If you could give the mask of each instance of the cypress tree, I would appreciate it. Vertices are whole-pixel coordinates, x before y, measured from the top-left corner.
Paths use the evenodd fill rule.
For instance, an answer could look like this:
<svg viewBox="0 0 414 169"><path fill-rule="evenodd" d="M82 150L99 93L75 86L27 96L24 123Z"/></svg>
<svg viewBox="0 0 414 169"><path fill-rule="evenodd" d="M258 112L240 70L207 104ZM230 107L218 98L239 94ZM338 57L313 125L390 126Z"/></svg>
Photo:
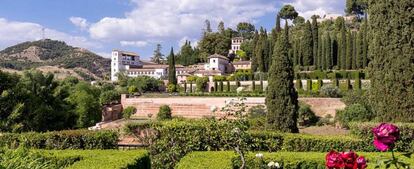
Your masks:
<svg viewBox="0 0 414 169"><path fill-rule="evenodd" d="M184 85L184 93L187 93L187 83L185 81L183 85Z"/></svg>
<svg viewBox="0 0 414 169"><path fill-rule="evenodd" d="M312 79L307 79L307 87L306 85L307 91L309 94L312 93Z"/></svg>
<svg viewBox="0 0 414 169"><path fill-rule="evenodd" d="M318 91L322 88L323 84L323 83L322 79L318 79L317 84L317 89Z"/></svg>
<svg viewBox="0 0 414 169"><path fill-rule="evenodd" d="M335 87L339 87L339 81L337 77L333 77L335 78L332 80L332 85Z"/></svg>
<svg viewBox="0 0 414 169"><path fill-rule="evenodd" d="M194 82L190 81L190 90L189 88L191 94L193 91L193 83Z"/></svg>
<svg viewBox="0 0 414 169"><path fill-rule="evenodd" d="M325 70L327 69L326 65L327 67L326 60L327 62L326 57L326 41L325 39L326 35L325 35L321 37L321 57L320 64L321 70Z"/></svg>
<svg viewBox="0 0 414 169"><path fill-rule="evenodd" d="M345 69L348 67L346 66L347 60L347 55L346 57L347 51L347 40L345 24L344 23L341 29L341 48L340 46L341 54L341 69Z"/></svg>
<svg viewBox="0 0 414 169"><path fill-rule="evenodd" d="M296 81L296 88L298 91L303 90L303 86L302 82L300 78L297 78Z"/></svg>
<svg viewBox="0 0 414 169"><path fill-rule="evenodd" d="M312 39L313 39L311 23L308 20L304 26L303 37L301 41L302 42L301 44L303 60L303 65L305 66L309 66L313 65L313 52Z"/></svg>
<svg viewBox="0 0 414 169"><path fill-rule="evenodd" d="M320 33L322 32L318 33L318 57L317 55L318 59L317 66L318 69L322 69L324 61L323 56L324 56L322 39L323 37L322 38L322 33Z"/></svg>
<svg viewBox="0 0 414 169"><path fill-rule="evenodd" d="M346 41L346 69L352 69L352 56L353 52L352 50L353 46L352 41L353 43L352 36L352 35L350 31L348 31Z"/></svg>
<svg viewBox="0 0 414 169"><path fill-rule="evenodd" d="M298 53L298 45L297 40L294 40L292 47L293 53L293 64L294 66L299 65L299 61L297 60L299 60Z"/></svg>
<svg viewBox="0 0 414 169"><path fill-rule="evenodd" d="M325 69L331 69L332 67L332 57L331 44L331 40L329 32L327 32L324 43L325 43L324 48L325 46Z"/></svg>
<svg viewBox="0 0 414 169"><path fill-rule="evenodd" d="M368 65L368 48L367 31L368 22L367 24L367 18L365 18L364 21L362 28L362 37L363 35L362 44L362 68L366 68Z"/></svg>
<svg viewBox="0 0 414 169"><path fill-rule="evenodd" d="M231 90L230 81L227 81L226 88L227 86L227 90L225 91L230 92L231 92Z"/></svg>
<svg viewBox="0 0 414 169"><path fill-rule="evenodd" d="M257 30L256 30L251 43L252 50L251 63L252 64L251 67L252 72L256 72L257 70L258 64L256 50L257 52L256 48L259 46L257 46L259 39L259 35Z"/></svg>
<svg viewBox="0 0 414 169"><path fill-rule="evenodd" d="M220 91L221 92L223 92L224 88L223 90L224 86L223 81L220 81L219 85Z"/></svg>
<svg viewBox="0 0 414 169"><path fill-rule="evenodd" d="M356 37L357 37L355 32L352 32L352 47L353 45L352 50L352 68L354 71L357 67L356 60L357 51L356 48L357 50L356 41Z"/></svg>
<svg viewBox="0 0 414 169"><path fill-rule="evenodd" d="M363 42L362 44L363 38L363 32L361 31L360 30L357 34L356 41L356 45L355 43L356 49L355 66L356 69L358 69L362 68L363 62L362 64L363 46Z"/></svg>
<svg viewBox="0 0 414 169"><path fill-rule="evenodd" d="M264 86L263 81L264 80L260 79L260 92L263 92L264 90Z"/></svg>
<svg viewBox="0 0 414 169"><path fill-rule="evenodd" d="M256 90L255 80L252 80L252 91L255 92Z"/></svg>
<svg viewBox="0 0 414 169"><path fill-rule="evenodd" d="M313 50L313 61L314 59L313 66L314 64L317 68L318 56L318 25L316 16L314 16L316 15L312 16L312 34Z"/></svg>
<svg viewBox="0 0 414 169"><path fill-rule="evenodd" d="M292 62L288 56L289 45L288 34L288 25L286 20L285 28L283 33L280 39L275 46L273 60L269 73L268 84L268 89L266 97L266 105L268 110L267 117L267 123L269 127L283 132L292 132L296 133L299 131L297 126L298 108L298 96L293 83L294 78L294 74Z"/></svg>
<svg viewBox="0 0 414 169"><path fill-rule="evenodd" d="M368 0L369 14L369 26L370 30L369 39L370 39L369 54L373 58L370 62L369 71L371 83L370 98L374 111L378 120L387 122L391 121L396 122L414 122L414 61L413 38L413 21L412 23L414 1L410 0L382 0L382 1Z"/></svg>
<svg viewBox="0 0 414 169"><path fill-rule="evenodd" d="M217 92L218 90L218 82L216 80L214 83L214 91L211 92Z"/></svg>
<svg viewBox="0 0 414 169"><path fill-rule="evenodd" d="M173 50L173 48L171 48L170 54L168 58L169 67L168 68L168 82L169 86L170 84L177 85L176 71L175 64L175 58Z"/></svg>
<svg viewBox="0 0 414 169"><path fill-rule="evenodd" d="M281 23L280 25L281 21L281 18L279 14L277 14L276 19L276 24L275 28L277 33L281 32Z"/></svg>

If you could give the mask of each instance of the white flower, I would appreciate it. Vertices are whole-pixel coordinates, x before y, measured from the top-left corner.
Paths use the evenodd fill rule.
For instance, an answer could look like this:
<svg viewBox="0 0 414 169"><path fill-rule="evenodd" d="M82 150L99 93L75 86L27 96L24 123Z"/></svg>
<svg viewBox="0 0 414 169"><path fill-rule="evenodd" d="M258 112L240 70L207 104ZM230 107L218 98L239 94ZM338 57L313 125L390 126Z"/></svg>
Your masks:
<svg viewBox="0 0 414 169"><path fill-rule="evenodd" d="M276 163L274 164L275 168L280 168L280 164L278 162L274 162Z"/></svg>
<svg viewBox="0 0 414 169"><path fill-rule="evenodd" d="M272 161L268 163L267 166L271 168L276 164Z"/></svg>
<svg viewBox="0 0 414 169"><path fill-rule="evenodd" d="M263 154L261 153L259 153L255 155L257 158L262 158L263 156Z"/></svg>

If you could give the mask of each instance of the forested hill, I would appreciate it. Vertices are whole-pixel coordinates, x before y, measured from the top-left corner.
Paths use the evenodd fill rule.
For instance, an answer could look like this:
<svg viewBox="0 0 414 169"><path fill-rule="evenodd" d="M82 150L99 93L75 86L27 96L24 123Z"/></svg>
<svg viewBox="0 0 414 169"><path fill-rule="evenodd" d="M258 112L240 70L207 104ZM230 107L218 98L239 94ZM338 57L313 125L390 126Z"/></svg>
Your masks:
<svg viewBox="0 0 414 169"><path fill-rule="evenodd" d="M44 66L52 66L64 69L70 69L75 70L81 77L93 74L88 76L102 78L109 75L110 67L110 60L97 55L85 49L69 46L65 42L47 39L43 40L22 43L12 46L0 51L0 67L17 70L23 70L32 68L36 68Z"/></svg>

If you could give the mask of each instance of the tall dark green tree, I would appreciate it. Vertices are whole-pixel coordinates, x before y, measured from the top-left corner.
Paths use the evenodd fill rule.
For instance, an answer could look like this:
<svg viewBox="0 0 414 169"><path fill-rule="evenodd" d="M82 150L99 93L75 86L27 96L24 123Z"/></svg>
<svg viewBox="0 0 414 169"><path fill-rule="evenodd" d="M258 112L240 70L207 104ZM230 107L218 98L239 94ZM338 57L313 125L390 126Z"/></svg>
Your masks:
<svg viewBox="0 0 414 169"><path fill-rule="evenodd" d="M341 55L340 53L341 61L341 69L347 69L347 37L345 24L344 23L341 25L340 36L340 47ZM343 20L340 22L344 22L342 17L338 18L338 19Z"/></svg>
<svg viewBox="0 0 414 169"><path fill-rule="evenodd" d="M281 19L280 14L277 14L276 17L276 24L275 28L277 33L281 32Z"/></svg>
<svg viewBox="0 0 414 169"><path fill-rule="evenodd" d="M252 40L250 44L252 52L251 62L252 62L251 68L252 72L253 72L257 71L258 65L258 60L256 55L258 40L259 42L259 34L257 30L256 30Z"/></svg>
<svg viewBox="0 0 414 169"><path fill-rule="evenodd" d="M313 66L314 64L317 68L318 58L318 28L317 17L318 16L314 15L312 17L312 34L313 50Z"/></svg>
<svg viewBox="0 0 414 169"><path fill-rule="evenodd" d="M164 59L163 57L165 56L161 53L161 48L162 50L161 44L157 44L156 49L154 51L153 57L151 57L151 61L158 64L161 64Z"/></svg>
<svg viewBox="0 0 414 169"><path fill-rule="evenodd" d="M414 122L414 61L413 38L413 33L414 25L412 21L414 1L410 0L368 0L369 11L369 20L370 36L369 56L372 57L369 71L371 83L370 100L378 121L391 122Z"/></svg>
<svg viewBox="0 0 414 169"><path fill-rule="evenodd" d="M355 59L355 68L358 69L362 68L363 62L362 64L363 46L363 32L361 31L360 30L357 34L356 40L355 44L356 48L355 54L356 52Z"/></svg>
<svg viewBox="0 0 414 169"><path fill-rule="evenodd" d="M332 56L332 47L331 40L329 32L327 32L325 38L324 42L325 60L325 64L324 68L327 69L331 69L333 64L332 59L333 61Z"/></svg>
<svg viewBox="0 0 414 169"><path fill-rule="evenodd" d="M251 39L253 37L255 30L255 26L250 23L244 22L242 22L237 25L237 31L239 35L240 36L246 39Z"/></svg>
<svg viewBox="0 0 414 169"><path fill-rule="evenodd" d="M368 39L367 37L368 33L367 28L368 24L367 22L367 18L364 18L363 25L361 31L362 29L362 34L363 38L362 43L362 68L366 68L368 65Z"/></svg>
<svg viewBox="0 0 414 169"><path fill-rule="evenodd" d="M172 47L169 55L168 58L169 67L168 68L168 84L178 85L177 84L176 71L175 62L175 58L173 49Z"/></svg>
<svg viewBox="0 0 414 169"><path fill-rule="evenodd" d="M317 61L318 61L316 65L318 69L322 69L324 64L324 58L323 45L322 34L320 31L318 34L318 53L317 57L318 57Z"/></svg>
<svg viewBox="0 0 414 169"><path fill-rule="evenodd" d="M357 65L356 61L357 53L357 46L356 44L357 34L356 32L352 32L351 37L352 35L352 47L353 45L352 50L352 69L354 70L358 67L355 65Z"/></svg>
<svg viewBox="0 0 414 169"><path fill-rule="evenodd" d="M345 55L346 61L346 69L350 70L351 68L352 70L352 64L353 48L353 40L352 35L350 31L348 31L346 37L346 57Z"/></svg>
<svg viewBox="0 0 414 169"><path fill-rule="evenodd" d="M302 55L303 59L302 57L303 65L305 66L309 66L313 65L313 45L312 41L313 37L312 33L312 29L310 21L307 21L305 25L303 33L303 37L301 41Z"/></svg>
<svg viewBox="0 0 414 169"><path fill-rule="evenodd" d="M288 34L289 28L286 22L284 31L276 45L273 54L274 54L273 59L272 65L269 72L269 83L266 98L266 105L268 110L267 117L267 123L270 128L284 132L290 132L297 133L298 131L297 123L298 109L298 96L293 84L294 78L294 74L292 62L288 56L289 44Z"/></svg>

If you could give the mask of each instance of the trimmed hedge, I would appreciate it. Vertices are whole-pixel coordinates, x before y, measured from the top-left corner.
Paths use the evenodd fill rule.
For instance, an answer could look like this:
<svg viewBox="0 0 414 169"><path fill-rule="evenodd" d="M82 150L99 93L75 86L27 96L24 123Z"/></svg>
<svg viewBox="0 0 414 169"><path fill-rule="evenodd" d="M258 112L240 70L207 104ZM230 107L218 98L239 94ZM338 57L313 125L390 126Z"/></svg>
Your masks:
<svg viewBox="0 0 414 169"><path fill-rule="evenodd" d="M53 163L66 168L71 169L118 169L131 168L150 169L151 167L150 158L148 152L144 150L81 150L33 150L40 153L46 158L50 159Z"/></svg>
<svg viewBox="0 0 414 169"><path fill-rule="evenodd" d="M326 152L279 152L275 153L263 153L263 161L256 157L255 158L255 153L248 153L246 156L246 169L253 169L260 168L260 166L266 165L265 168L267 168L267 164L272 161L277 162L285 169L306 169L310 168L315 169L325 169L325 158ZM201 168L206 169L211 169L224 168L229 169L234 168L239 168L241 163L240 159L234 152L230 151L220 151L212 152L207 151L203 152L192 152L185 156L178 164L176 168L179 169L197 169ZM373 169L377 160L382 156L391 157L391 153L375 153L359 152L356 154L366 157L368 161L368 169ZM414 158L399 157L404 161L408 163L414 164Z"/></svg>
<svg viewBox="0 0 414 169"><path fill-rule="evenodd" d="M396 142L395 147L396 151L403 152L414 151L414 123L393 123L400 128L400 139ZM349 127L351 131L351 134L356 136L357 137L362 139L366 142L372 143L373 139L373 135L371 131L372 129L373 128L379 125L379 123L370 122L360 123L361 122L357 123L354 122L349 124ZM374 148L372 144L368 145L372 148Z"/></svg>
<svg viewBox="0 0 414 169"><path fill-rule="evenodd" d="M233 169L233 165L232 162L233 158L237 157L235 153L230 151L223 151L219 152L213 151L208 151L204 152L194 152L190 153L180 160L180 162L176 165L175 169L228 169Z"/></svg>
<svg viewBox="0 0 414 169"><path fill-rule="evenodd" d="M64 131L60 131L40 133L31 132L18 134L19 133L7 133L0 135L0 147L16 148L22 145L28 148L41 149L110 149L117 148L118 136L117 132L109 131L99 131L77 130L68 130Z"/></svg>
<svg viewBox="0 0 414 169"><path fill-rule="evenodd" d="M183 120L175 119L170 121L160 122L155 123L149 126L157 131L157 139L151 144L150 149L153 160L153 167L173 168L178 161L188 153L194 151L211 151L232 150L228 142L229 138L229 133L232 129L231 124L221 121L204 119L202 120ZM326 152L332 149L343 151L350 149L357 151L376 151L372 146L368 146L372 143L365 140L346 136L318 136L299 134L289 134L270 131L249 131L249 135L246 141L249 151L265 151L269 152L284 151L306 152L304 151ZM136 126L141 130L149 124L142 124ZM136 131L132 125L128 125L128 131Z"/></svg>

